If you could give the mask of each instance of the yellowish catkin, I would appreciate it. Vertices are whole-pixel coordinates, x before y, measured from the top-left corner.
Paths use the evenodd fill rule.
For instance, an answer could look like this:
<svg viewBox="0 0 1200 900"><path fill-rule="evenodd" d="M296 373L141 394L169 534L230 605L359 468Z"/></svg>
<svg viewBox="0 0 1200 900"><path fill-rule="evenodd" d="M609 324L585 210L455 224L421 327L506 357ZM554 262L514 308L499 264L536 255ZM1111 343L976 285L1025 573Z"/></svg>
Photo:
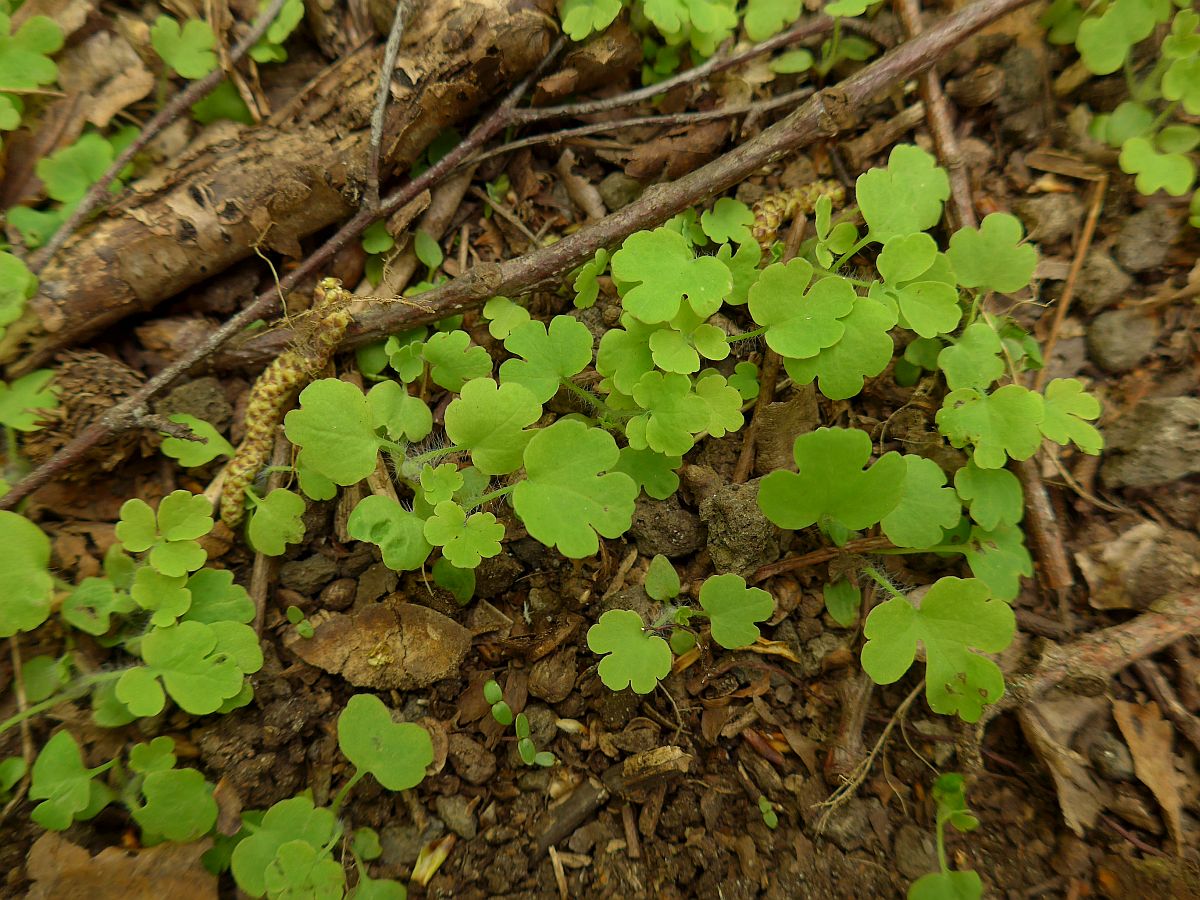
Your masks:
<svg viewBox="0 0 1200 900"><path fill-rule="evenodd" d="M807 214L813 211L816 201L822 196L828 196L836 209L845 201L845 189L838 182L830 180L818 180L799 188L771 193L761 198L753 205L754 222L751 228L752 234L765 252L776 239L778 230L783 224L799 214Z"/></svg>
<svg viewBox="0 0 1200 900"><path fill-rule="evenodd" d="M345 304L351 296L338 279L326 278L319 282L311 320L290 346L267 367L252 387L245 413L245 435L227 469L220 504L221 520L232 529L242 521L245 512L246 490L271 457L277 427L299 391L311 381L329 362L341 341L352 318Z"/></svg>

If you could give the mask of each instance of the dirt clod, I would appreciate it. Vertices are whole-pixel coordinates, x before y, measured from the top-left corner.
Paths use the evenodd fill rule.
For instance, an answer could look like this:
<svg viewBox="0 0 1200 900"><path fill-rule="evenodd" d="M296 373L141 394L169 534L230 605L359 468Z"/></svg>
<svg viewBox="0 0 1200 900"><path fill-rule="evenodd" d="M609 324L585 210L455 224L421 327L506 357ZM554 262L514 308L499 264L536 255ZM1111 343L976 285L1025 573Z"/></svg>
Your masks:
<svg viewBox="0 0 1200 900"><path fill-rule="evenodd" d="M1119 373L1132 370L1150 353L1156 343L1159 331L1157 319L1133 309L1106 312L1097 317L1088 328L1087 343L1089 354L1092 360L1105 371Z"/></svg>
<svg viewBox="0 0 1200 900"><path fill-rule="evenodd" d="M1166 483L1200 471L1200 399L1192 397L1171 397L1144 400L1132 412L1115 422L1106 432L1107 446L1101 478L1108 487L1142 487Z"/></svg>

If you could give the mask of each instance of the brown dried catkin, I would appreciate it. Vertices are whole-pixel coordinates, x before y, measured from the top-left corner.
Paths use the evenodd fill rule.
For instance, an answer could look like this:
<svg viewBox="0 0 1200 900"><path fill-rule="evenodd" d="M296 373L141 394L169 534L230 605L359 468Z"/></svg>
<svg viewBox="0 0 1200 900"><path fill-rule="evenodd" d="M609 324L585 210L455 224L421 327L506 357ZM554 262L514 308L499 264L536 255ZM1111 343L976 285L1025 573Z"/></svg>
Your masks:
<svg viewBox="0 0 1200 900"><path fill-rule="evenodd" d="M232 529L244 518L247 489L270 458L277 427L299 391L317 375L330 360L341 341L351 320L351 315L344 302L350 297L337 279L327 278L319 281L316 301L309 323L296 340L267 367L252 386L245 414L245 435L227 469L220 504L221 520Z"/></svg>
<svg viewBox="0 0 1200 900"><path fill-rule="evenodd" d="M830 180L818 180L799 188L775 192L761 198L753 205L754 222L750 230L765 252L773 242L781 225L799 214L811 213L817 200L822 196L829 196L835 209L845 201L845 190L838 182Z"/></svg>

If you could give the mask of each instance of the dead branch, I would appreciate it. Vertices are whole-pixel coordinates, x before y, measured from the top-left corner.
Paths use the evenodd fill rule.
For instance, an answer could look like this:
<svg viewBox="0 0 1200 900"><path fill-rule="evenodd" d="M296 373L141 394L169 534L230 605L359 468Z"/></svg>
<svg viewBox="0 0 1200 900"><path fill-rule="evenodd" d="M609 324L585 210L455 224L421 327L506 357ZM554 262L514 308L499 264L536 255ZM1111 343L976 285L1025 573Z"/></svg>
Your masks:
<svg viewBox="0 0 1200 900"><path fill-rule="evenodd" d="M637 202L550 246L502 264L484 263L424 295L421 311L403 304L381 304L367 311L353 326L349 346L360 346L387 335L467 309L497 295L517 296L547 282L591 257L598 248L613 246L635 231L655 226L675 214L733 186L761 167L817 140L832 138L854 125L859 110L898 81L911 77L977 30L1027 4L1032 0L979 0L835 87L823 90L790 115L727 154L672 183L651 187ZM251 322L267 313L277 300L274 289L259 298L219 330L71 441L56 456L21 480L0 501L0 509L8 509L84 455L94 444L133 425L136 411L198 362L210 356ZM355 215L325 246L283 280L286 291L321 265L372 221L402 205L442 177L507 124L516 101L513 95L450 153L419 177L393 192L376 213ZM259 364L277 354L291 337L290 330L282 329L235 350L228 358L243 365Z"/></svg>
<svg viewBox="0 0 1200 900"><path fill-rule="evenodd" d="M651 186L641 198L604 219L538 251L501 263L483 263L456 279L422 295L430 310L426 312L394 304L377 305L356 319L349 332L346 346L355 347L469 309L496 295L517 296L544 285L591 257L597 249L615 246L631 233L654 227L674 215L732 187L763 166L818 141L831 139L855 125L859 111L894 85L929 66L951 48L982 27L1027 4L1032 0L979 0L835 86L819 92L796 111L737 148L673 182ZM289 340L285 329L250 340L223 357L225 365L255 366L275 355Z"/></svg>
<svg viewBox="0 0 1200 900"><path fill-rule="evenodd" d="M141 130L137 137L119 154L106 172L91 187L67 219L46 244L30 257L27 267L35 274L40 272L80 225L109 195L108 189L116 177L149 142L169 124L196 103L208 96L228 74L226 68L219 67L201 79L190 83L186 88L175 95ZM285 0L273 0L253 23L249 31L228 55L228 72L233 69L266 32L283 7Z"/></svg>

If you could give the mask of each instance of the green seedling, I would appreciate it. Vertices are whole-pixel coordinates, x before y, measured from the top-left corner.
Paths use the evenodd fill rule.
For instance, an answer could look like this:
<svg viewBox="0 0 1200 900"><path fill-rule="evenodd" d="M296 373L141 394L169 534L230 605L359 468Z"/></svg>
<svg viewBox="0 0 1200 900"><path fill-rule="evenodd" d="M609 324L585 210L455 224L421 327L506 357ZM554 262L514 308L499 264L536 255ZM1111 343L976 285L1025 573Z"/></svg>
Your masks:
<svg viewBox="0 0 1200 900"><path fill-rule="evenodd" d="M774 609L773 599L766 591L748 587L740 576L728 574L709 577L699 591L700 610L683 607L669 609L658 625L648 629L639 614L630 610L608 610L587 632L587 642L591 651L605 655L597 669L602 682L613 691L631 687L637 693L650 693L669 673L673 662L672 649L682 653L690 649L695 640L678 640L676 635L690 634L689 625L692 618L708 618L713 641L729 650L752 645L759 637L758 623L770 617ZM647 576L647 592L659 599L673 599L679 592L678 577L663 556L655 557ZM660 630L669 633L670 643L658 634Z"/></svg>
<svg viewBox="0 0 1200 900"><path fill-rule="evenodd" d="M969 870L950 870L945 845L945 830L947 823L962 833L978 828L979 822L966 805L962 775L955 773L940 775L935 783L932 794L936 804L936 836L939 871L925 875L911 885L907 894L908 900L978 900L983 893L982 881L976 872Z"/></svg>
<svg viewBox="0 0 1200 900"><path fill-rule="evenodd" d="M766 826L774 831L778 826L778 816L771 802L764 796L760 796L757 802L760 813Z"/></svg>
<svg viewBox="0 0 1200 900"><path fill-rule="evenodd" d="M334 854L345 831L337 815L351 788L369 773L388 791L410 790L423 780L427 766L433 762L433 745L427 731L414 723L395 723L389 710L375 695L353 695L337 721L338 743L355 771L328 807L316 807L310 797L304 794L278 802L264 813L243 814L243 828L228 860L238 887L251 897L342 897L345 890L345 871ZM361 875L366 874L362 862L377 855L379 837L356 832L348 843ZM404 897L403 887L395 882L360 879L357 897Z"/></svg>
<svg viewBox="0 0 1200 900"><path fill-rule="evenodd" d="M493 718L498 724L506 727L513 724L514 718L511 708L503 699L503 694L498 682L492 679L485 683L483 689L485 698L491 706L490 710Z"/></svg>
<svg viewBox="0 0 1200 900"><path fill-rule="evenodd" d="M300 608L294 605L289 605L286 610L286 617L289 623L296 627L298 635L305 639L309 639L313 637L314 633L314 629L311 623L309 622Z"/></svg>
<svg viewBox="0 0 1200 900"><path fill-rule="evenodd" d="M524 763L529 766L552 767L557 761L553 754L547 751L538 751L530 735L530 728L528 720L524 713L516 715L513 725L517 740L518 753Z"/></svg>

